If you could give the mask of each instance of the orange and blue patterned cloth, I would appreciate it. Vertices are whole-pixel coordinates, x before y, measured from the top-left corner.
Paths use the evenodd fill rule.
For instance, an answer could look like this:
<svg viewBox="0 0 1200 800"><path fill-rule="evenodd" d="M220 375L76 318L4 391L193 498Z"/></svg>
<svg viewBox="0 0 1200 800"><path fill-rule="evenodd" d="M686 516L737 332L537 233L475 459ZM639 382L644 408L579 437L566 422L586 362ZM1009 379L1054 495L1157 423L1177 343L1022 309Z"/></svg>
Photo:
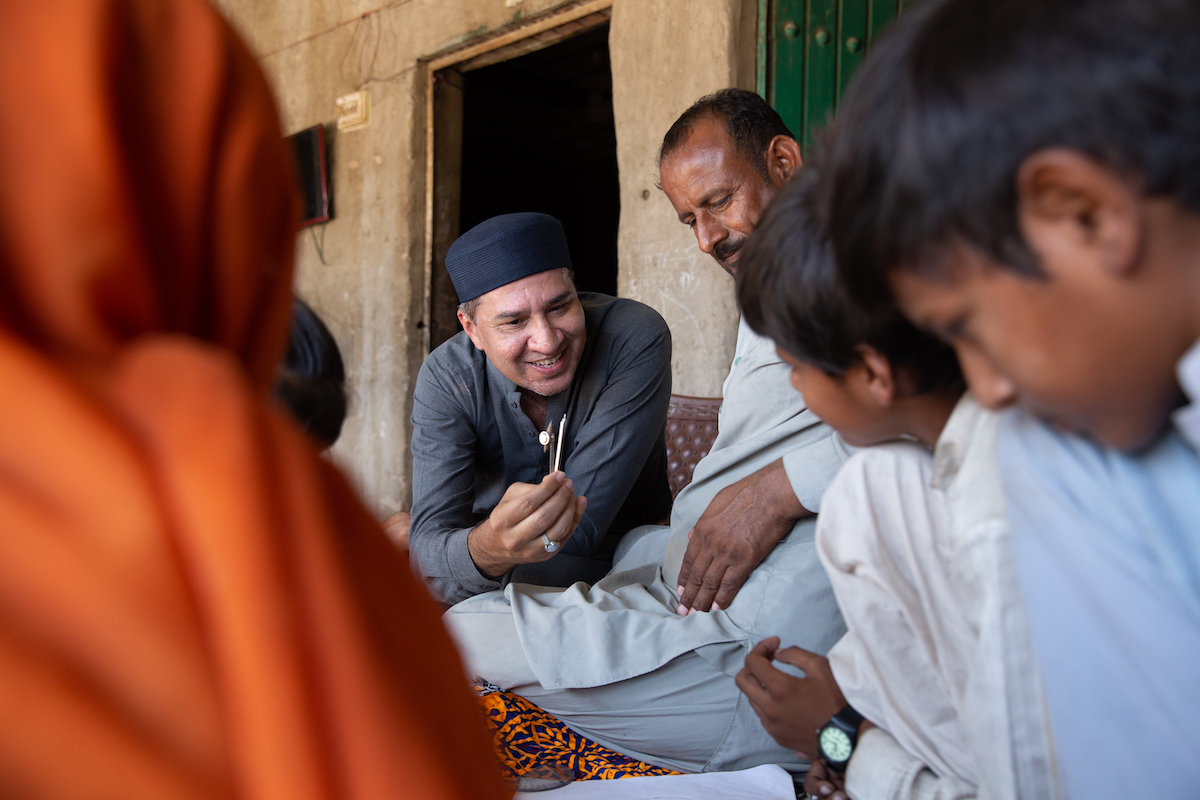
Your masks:
<svg viewBox="0 0 1200 800"><path fill-rule="evenodd" d="M504 768L514 777L556 775L571 780L617 779L631 777L675 775L680 773L631 758L604 747L575 732L558 719L524 698L481 681L476 681L475 688L493 736L494 749Z"/></svg>

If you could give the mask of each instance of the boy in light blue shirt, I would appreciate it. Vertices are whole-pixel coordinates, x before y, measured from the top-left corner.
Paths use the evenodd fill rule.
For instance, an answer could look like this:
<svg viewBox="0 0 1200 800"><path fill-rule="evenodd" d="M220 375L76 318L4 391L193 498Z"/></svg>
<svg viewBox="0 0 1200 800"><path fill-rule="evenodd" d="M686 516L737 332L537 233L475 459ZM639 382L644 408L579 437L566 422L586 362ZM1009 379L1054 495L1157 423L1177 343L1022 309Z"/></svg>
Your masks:
<svg viewBox="0 0 1200 800"><path fill-rule="evenodd" d="M1200 466L1196 452L1176 432L1169 433L1148 451L1133 456L1100 446L1080 436L1056 432L1025 413L1012 413L1000 425L998 454L1013 536L1016 562L1040 662L1064 783L1073 797L1123 797L1193 798L1200 794Z"/></svg>
<svg viewBox="0 0 1200 800"><path fill-rule="evenodd" d="M912 321L953 343L975 397L992 409L1017 405L999 432L999 452L1016 558L1044 682L1063 787L1070 797L1200 797L1200 414L1186 404L1200 396L1200 66L1200 4L1180 0L934 0L908 12L866 60L840 107L823 176L824 203L841 273L861 301L897 304Z"/></svg>

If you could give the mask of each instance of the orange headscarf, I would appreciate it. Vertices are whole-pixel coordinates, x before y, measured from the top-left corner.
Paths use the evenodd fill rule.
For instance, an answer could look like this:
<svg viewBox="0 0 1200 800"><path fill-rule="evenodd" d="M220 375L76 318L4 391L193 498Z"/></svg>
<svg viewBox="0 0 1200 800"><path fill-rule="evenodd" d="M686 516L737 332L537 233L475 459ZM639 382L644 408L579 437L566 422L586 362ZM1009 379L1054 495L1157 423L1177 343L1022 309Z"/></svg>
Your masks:
<svg viewBox="0 0 1200 800"><path fill-rule="evenodd" d="M21 797L476 798L503 797L481 719L435 608L344 482L266 396L288 329L293 229L289 162L267 86L252 58L215 12L200 0L25 0L0 7L0 320L0 795Z"/></svg>

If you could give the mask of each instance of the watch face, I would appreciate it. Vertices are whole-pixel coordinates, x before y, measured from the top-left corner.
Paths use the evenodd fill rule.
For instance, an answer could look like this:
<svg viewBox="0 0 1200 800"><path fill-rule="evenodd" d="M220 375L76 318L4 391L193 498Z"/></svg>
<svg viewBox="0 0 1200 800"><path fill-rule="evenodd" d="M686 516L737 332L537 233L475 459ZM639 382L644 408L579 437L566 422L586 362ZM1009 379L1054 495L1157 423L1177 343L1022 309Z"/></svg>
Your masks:
<svg viewBox="0 0 1200 800"><path fill-rule="evenodd" d="M833 726L827 726L820 731L819 742L823 756L828 760L836 763L845 762L850 758L853 748L849 737L845 731Z"/></svg>

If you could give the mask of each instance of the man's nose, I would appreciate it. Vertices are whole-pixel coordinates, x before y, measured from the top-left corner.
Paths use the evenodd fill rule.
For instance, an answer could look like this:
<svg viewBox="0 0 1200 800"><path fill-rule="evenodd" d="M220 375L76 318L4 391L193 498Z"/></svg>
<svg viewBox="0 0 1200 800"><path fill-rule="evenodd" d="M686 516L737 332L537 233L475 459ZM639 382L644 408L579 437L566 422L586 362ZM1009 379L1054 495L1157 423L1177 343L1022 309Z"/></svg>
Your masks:
<svg viewBox="0 0 1200 800"><path fill-rule="evenodd" d="M540 315L532 318L530 331L529 348L541 353L550 354L557 349L561 341L560 333L546 316Z"/></svg>
<svg viewBox="0 0 1200 800"><path fill-rule="evenodd" d="M705 217L699 217L696 222L695 233L700 249L707 254L712 255L716 245L727 237L727 232L724 227Z"/></svg>
<svg viewBox="0 0 1200 800"><path fill-rule="evenodd" d="M957 348L960 364L969 387L980 404L992 410L999 410L1013 404L1017 398L1016 388L1012 381L994 368L988 360L974 351Z"/></svg>

